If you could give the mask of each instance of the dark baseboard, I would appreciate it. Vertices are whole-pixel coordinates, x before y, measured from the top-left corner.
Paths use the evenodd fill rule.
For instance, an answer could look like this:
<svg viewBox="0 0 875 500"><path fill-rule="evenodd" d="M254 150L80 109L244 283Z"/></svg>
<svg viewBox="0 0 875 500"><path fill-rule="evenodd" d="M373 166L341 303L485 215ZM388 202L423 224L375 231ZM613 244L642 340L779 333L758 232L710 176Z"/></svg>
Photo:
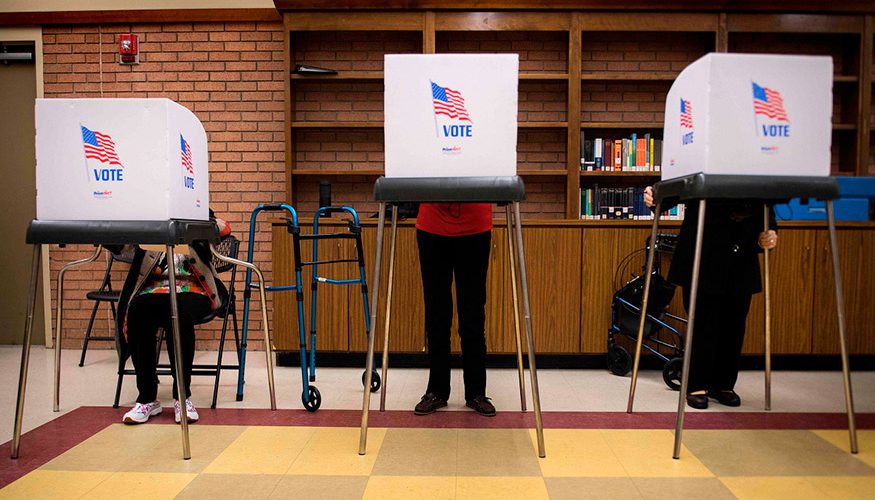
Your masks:
<svg viewBox="0 0 875 500"><path fill-rule="evenodd" d="M841 362L838 355L772 355L772 370L818 371L823 370L841 370ZM606 369L605 354L539 354L536 359L538 368L551 369ZM365 353L316 352L316 367L365 367ZM391 353L389 357L389 366L395 368L428 368L427 356L423 353ZM487 359L487 368L516 368L516 354L488 354ZM851 369L857 371L868 371L875 370L875 355L853 355L850 359ZM764 370L764 359L762 355L743 355L741 362L741 370ZM298 352L283 351L276 354L277 366L300 366L300 356ZM663 362L652 356L645 356L641 361L641 369L662 369ZM461 355L453 355L451 361L453 368L461 368ZM524 355L524 365L528 367L528 360ZM377 356L377 367L381 357Z"/></svg>

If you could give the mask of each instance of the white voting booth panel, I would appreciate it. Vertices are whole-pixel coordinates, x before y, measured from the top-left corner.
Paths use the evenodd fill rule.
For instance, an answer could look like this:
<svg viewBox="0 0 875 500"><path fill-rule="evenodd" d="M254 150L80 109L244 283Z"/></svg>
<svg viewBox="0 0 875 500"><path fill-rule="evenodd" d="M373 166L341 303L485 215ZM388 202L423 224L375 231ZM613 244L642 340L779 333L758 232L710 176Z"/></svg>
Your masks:
<svg viewBox="0 0 875 500"><path fill-rule="evenodd" d="M104 220L109 221L186 219L207 220L209 203L207 141L205 131L196 116L184 107L168 99L36 99L36 132L37 220Z"/></svg>
<svg viewBox="0 0 875 500"><path fill-rule="evenodd" d="M830 173L831 118L832 106L832 61L830 57L738 54L721 54L711 53L695 61L680 73L667 95L665 115L662 166L662 179L668 179L701 172L708 174L826 176Z"/></svg>
<svg viewBox="0 0 875 500"><path fill-rule="evenodd" d="M441 177L512 176L516 174L518 54L470 54L414 55L385 55L385 177Z"/></svg>

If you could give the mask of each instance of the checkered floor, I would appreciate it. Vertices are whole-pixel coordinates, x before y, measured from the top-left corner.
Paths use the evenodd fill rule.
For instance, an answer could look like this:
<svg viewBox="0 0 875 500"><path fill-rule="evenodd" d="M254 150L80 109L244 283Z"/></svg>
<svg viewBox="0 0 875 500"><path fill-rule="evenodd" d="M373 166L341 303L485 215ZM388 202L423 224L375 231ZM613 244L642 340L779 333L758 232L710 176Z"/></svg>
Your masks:
<svg viewBox="0 0 875 500"><path fill-rule="evenodd" d="M370 429L366 456L358 456L359 428L350 426L277 425L283 414L262 425L249 425L263 418L264 412L240 419L252 410L215 410L191 427L192 460L181 460L180 432L167 414L143 426L118 425L118 410L82 409L26 436L21 448L23 457L63 438L64 429L82 428L89 421L98 432L70 443L66 451L49 454L45 463L0 489L0 498L279 498L336 499L451 498L556 498L871 498L875 487L875 430L859 430L860 454L849 455L847 430L804 430L795 423L792 429L714 429L719 423L685 430L681 460L671 459L673 431L665 429L551 428L545 429L546 459L537 458L534 430L514 423L511 428L442 427L412 428L406 412L394 412ZM417 421L439 426L445 419L458 412L442 412ZM318 422L326 423L341 410L322 410ZM306 421L306 412L296 412L294 422ZM221 425L221 421L245 421L249 424ZM345 415L346 422L355 421L355 411ZM496 419L466 419L467 424ZM382 425L397 419L399 426ZM782 425L772 416L774 426Z"/></svg>

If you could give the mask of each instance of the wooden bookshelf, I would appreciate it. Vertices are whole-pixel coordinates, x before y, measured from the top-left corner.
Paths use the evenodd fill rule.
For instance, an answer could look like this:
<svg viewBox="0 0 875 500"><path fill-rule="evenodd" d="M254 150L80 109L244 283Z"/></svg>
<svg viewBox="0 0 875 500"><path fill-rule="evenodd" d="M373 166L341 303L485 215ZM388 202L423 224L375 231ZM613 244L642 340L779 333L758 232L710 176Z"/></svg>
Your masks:
<svg viewBox="0 0 875 500"><path fill-rule="evenodd" d="M838 0L826 6L809 2L723 2L712 5L688 1L659 5L649 2L588 0L581 2L420 0L387 2L275 0L286 30L286 131L287 200L305 214L316 208L320 180L332 182L334 201L353 205L364 219L366 245L371 252L375 237L370 216L378 210L372 199L373 179L383 173L383 55L399 53L516 53L520 55L518 139L518 171L527 184L527 201L522 204L538 352L583 353L604 352L613 274L620 259L642 247L651 223L645 220L580 220L580 191L590 186L645 186L659 179L660 172L581 172L581 135L615 139L648 133L661 140L666 94L675 78L689 63L710 52L778 53L828 55L834 59L832 172L842 175L875 175L875 4ZM829 351L833 338L826 310L797 315L797 303L832 302L820 296L828 262L820 235L821 222L781 222L782 242L776 256L773 282L786 285L802 279L798 294L776 295L774 331L785 331L775 342L774 352L803 354ZM875 300L875 286L859 280L854 289L846 287L853 352L875 354L875 324L862 306ZM490 352L512 352L510 313L504 305L510 288L507 275L490 274L488 341ZM422 352L420 296L405 295L392 322L394 351ZM363 318L355 293L345 293L348 308L334 311L347 321L344 331L330 342L331 350L361 351L364 347ZM844 255L852 259L875 251L873 223L843 224ZM406 276L398 289L417 290L417 273L412 226L408 220L402 228L397 276ZM492 270L503 269L505 237L499 209L496 213ZM757 352L761 343L761 319L751 313L746 352ZM277 316L278 345L295 346L292 323ZM281 274L288 265L288 242L275 247L274 273ZM336 75L292 73L295 63L337 70ZM666 221L664 230L676 232L679 221ZM274 240L288 237L280 226ZM277 297L277 309L285 308L282 297Z"/></svg>

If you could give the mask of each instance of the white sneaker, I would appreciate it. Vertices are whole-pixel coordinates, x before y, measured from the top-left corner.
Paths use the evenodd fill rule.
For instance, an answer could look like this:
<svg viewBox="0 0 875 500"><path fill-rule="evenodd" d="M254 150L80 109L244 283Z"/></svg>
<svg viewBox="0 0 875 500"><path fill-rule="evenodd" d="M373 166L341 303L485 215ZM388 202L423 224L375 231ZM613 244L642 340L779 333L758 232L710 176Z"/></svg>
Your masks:
<svg viewBox="0 0 875 500"><path fill-rule="evenodd" d="M138 424L147 422L150 417L160 414L163 410L160 402L158 400L146 404L136 403L134 407L123 416L123 422L126 424Z"/></svg>
<svg viewBox="0 0 875 500"><path fill-rule="evenodd" d="M186 406L187 423L197 422L199 419L199 415L196 409L190 399L185 399ZM175 399L174 404L175 419L176 423L181 423L181 413L180 402Z"/></svg>

